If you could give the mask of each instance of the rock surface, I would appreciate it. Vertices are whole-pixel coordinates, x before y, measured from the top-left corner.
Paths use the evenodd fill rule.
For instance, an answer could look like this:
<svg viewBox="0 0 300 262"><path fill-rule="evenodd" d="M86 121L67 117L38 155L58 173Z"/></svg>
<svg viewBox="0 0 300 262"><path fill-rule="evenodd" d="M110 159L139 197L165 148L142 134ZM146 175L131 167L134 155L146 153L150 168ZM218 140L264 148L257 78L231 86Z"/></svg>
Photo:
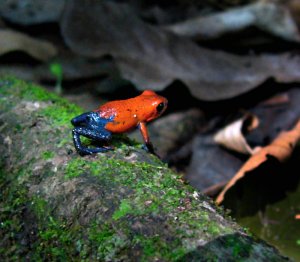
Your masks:
<svg viewBox="0 0 300 262"><path fill-rule="evenodd" d="M93 156L81 157L76 154L72 144L70 119L81 113L81 109L54 95L49 93L38 87L12 78L2 78L0 82L0 124L1 128L0 141L1 162L0 175L0 259L4 262L8 259L43 260L75 260L79 259L109 261L204 261L219 260L236 261L240 260L257 261L284 261L288 259L279 254L277 250L263 242L252 238L239 226L229 218L224 217L224 212L215 206L205 197L183 182L179 175L172 171L155 157L140 149L140 145L134 144L124 136L118 136L112 142L115 147L114 151Z"/></svg>

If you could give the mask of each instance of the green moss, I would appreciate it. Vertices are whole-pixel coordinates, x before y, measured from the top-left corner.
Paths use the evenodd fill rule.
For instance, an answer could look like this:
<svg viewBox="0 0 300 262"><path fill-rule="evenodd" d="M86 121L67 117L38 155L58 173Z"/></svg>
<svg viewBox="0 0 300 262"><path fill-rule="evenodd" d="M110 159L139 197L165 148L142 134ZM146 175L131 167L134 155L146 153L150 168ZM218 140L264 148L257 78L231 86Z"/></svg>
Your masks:
<svg viewBox="0 0 300 262"><path fill-rule="evenodd" d="M55 260L59 259L61 260L65 260L69 257L76 254L75 250L73 248L74 244L74 235L71 229L67 228L65 224L61 221L57 221L50 215L47 222L44 226L39 229L38 233L39 241L39 245L36 246L36 251L35 253L36 257L40 257L42 259L46 257L51 258L51 260Z"/></svg>
<svg viewBox="0 0 300 262"><path fill-rule="evenodd" d="M161 236L158 235L154 236L145 236L136 234L133 239L132 244L134 246L138 246L142 248L142 252L141 261L154 261L159 260L172 261L176 261L182 257L186 253L186 249L181 246L181 240L179 239L175 240L171 243L167 243L162 240Z"/></svg>
<svg viewBox="0 0 300 262"><path fill-rule="evenodd" d="M115 211L112 217L115 220L117 220L126 215L133 212L134 211L131 205L129 200L125 199L121 200L121 203L119 209Z"/></svg>
<svg viewBox="0 0 300 262"><path fill-rule="evenodd" d="M46 219L49 214L47 213L49 213L47 209L47 201L43 199L38 197L34 197L32 200L31 204L31 208L32 208L36 215L39 220L43 220L45 217Z"/></svg>
<svg viewBox="0 0 300 262"><path fill-rule="evenodd" d="M42 153L42 157L44 160L48 160L53 158L55 154L53 154L55 153L50 151L46 151Z"/></svg>
<svg viewBox="0 0 300 262"><path fill-rule="evenodd" d="M54 94L47 91L38 86L13 77L11 76L7 76L9 77L4 77L0 79L0 93L4 95L17 95L28 100L33 101L49 101L53 100L57 101L61 99L60 98Z"/></svg>
<svg viewBox="0 0 300 262"><path fill-rule="evenodd" d="M160 236L146 237L145 237L141 235L135 235L133 241L134 245L137 245L141 247L143 251L143 254L141 260L144 261L149 261L150 258L154 259L156 256L156 258L161 257L162 253L164 253L166 252L168 248L166 245L162 245L162 243L159 237Z"/></svg>
<svg viewBox="0 0 300 262"><path fill-rule="evenodd" d="M48 91L36 85L20 80L10 77L0 78L0 94L5 95L9 95L18 96L23 99L30 101L41 101L51 103L47 107L39 110L38 113L41 116L46 117L50 121L52 125L56 126L63 125L71 125L70 122L71 118L76 116L82 113L82 109L77 106L73 104L70 104L67 100L60 97L55 94Z"/></svg>
<svg viewBox="0 0 300 262"><path fill-rule="evenodd" d="M19 257L16 251L20 250L21 246L19 239L23 232L23 224L24 222L22 218L24 211L25 203L28 203L28 199L25 198L26 188L15 188L13 184L14 182L9 181L9 178L5 172L0 167L0 205L1 209L0 216L0 236L1 240L0 251L0 259L4 261L9 258L10 261L17 261Z"/></svg>
<svg viewBox="0 0 300 262"><path fill-rule="evenodd" d="M104 162L100 161L88 161L84 158L79 156L78 157L71 159L68 163L65 170L65 178L68 179L80 176L84 173L88 173L89 172L93 175L100 174L98 173L104 170L104 171L108 171L108 169L100 168Z"/></svg>
<svg viewBox="0 0 300 262"><path fill-rule="evenodd" d="M82 235L79 229L75 227L70 228L64 221L56 221L51 214L51 210L48 203L43 198L37 197L29 198L27 188L19 185L19 179L11 180L0 168L0 204L1 208L0 217L0 238L5 240L1 242L0 251L0 259L4 261L20 261L23 255L19 252L24 252L35 261L42 261L46 259L50 261L65 261L76 256L75 241L81 239ZM23 177L27 171L20 171L19 177ZM23 242L28 243L25 247ZM30 170L30 163L28 168ZM24 211L26 214L24 218ZM24 222L26 225L24 228Z"/></svg>
<svg viewBox="0 0 300 262"><path fill-rule="evenodd" d="M51 214L51 210L48 202L43 199L38 197L34 197L31 202L30 208L32 209L33 213L36 217L36 221L38 224L37 238L34 244L34 248L32 257L34 260L41 261L46 258L53 261L64 261L68 260L73 257L79 252L77 249L79 243L83 242L82 237L82 233L79 226L78 228L76 225L69 226L65 221L61 220L56 220Z"/></svg>
<svg viewBox="0 0 300 262"><path fill-rule="evenodd" d="M213 222L214 223L209 224L208 230L206 231L208 231L210 235L215 236L220 235L221 231L219 227L219 225L217 225L217 224Z"/></svg>
<svg viewBox="0 0 300 262"><path fill-rule="evenodd" d="M93 260L108 261L113 261L116 257L120 257L123 250L129 247L129 241L125 235L119 232L112 228L111 224L107 224L105 223L101 225L94 223L89 230L89 237L91 248L95 250L94 254L96 254Z"/></svg>
<svg viewBox="0 0 300 262"><path fill-rule="evenodd" d="M191 199L194 189L182 183L180 176L171 172L166 168L139 162L133 163L128 162L106 157L101 155L101 158L91 161L87 159L80 157L74 159L69 162L66 168L66 178L72 178L84 174L90 174L97 177L102 181L118 187L131 186L129 187L135 191L120 203L119 207L114 213L113 218L117 220L128 214L139 215L151 213L157 213L161 212L168 213L173 212L182 205L183 210L187 209L187 212L182 212L178 214L178 222L187 223L192 227L196 229L202 229L212 235L217 235L222 232L225 233L225 229L221 228L217 223L212 222L207 212L197 212L198 206L198 202ZM195 211L192 218L188 208L184 206L183 199L188 197L191 206Z"/></svg>
<svg viewBox="0 0 300 262"><path fill-rule="evenodd" d="M39 110L39 115L45 117L50 120L52 125L57 126L66 125L71 127L71 123L70 122L72 118L82 113L82 109L73 104L69 104L53 103L53 104L43 109Z"/></svg>
<svg viewBox="0 0 300 262"><path fill-rule="evenodd" d="M40 87L33 84L29 84L24 82L25 86L22 88L20 93L21 97L25 99L25 100L34 101L60 101L61 99L55 95L55 94L45 90ZM16 84L19 85L20 83Z"/></svg>
<svg viewBox="0 0 300 262"><path fill-rule="evenodd" d="M203 237L207 236L207 241L216 236L223 234L233 233L233 229L229 230L220 226L217 222L211 219L209 213L204 211L199 206L199 202L192 197L194 193L194 189L188 186L181 181L181 177L163 166L158 166L140 162L132 163L112 158L108 158L104 155L99 155L99 159L93 159L83 158L79 157L71 161L66 168L67 179L83 174L89 174L99 178L104 183L110 183L112 190L117 191L127 186L133 191L122 200L114 212L112 218L115 222L119 223L127 221L126 215L129 215L137 218L142 217L148 214L168 214L170 227L174 222L174 227L182 229L176 232L178 239L191 239L195 237L202 231ZM173 261L180 257L185 253L196 248L197 242L191 242L187 241L188 245L179 244L174 241L168 244L163 240L158 241L159 238L148 236L144 239L141 235L139 238L132 240L135 244L140 245L143 250L143 260L154 259L156 255L169 261ZM187 207L182 199L187 199ZM178 212L178 208L182 208L182 212ZM99 232L101 240L104 236ZM106 253L103 250L99 253ZM110 235L109 238L114 238Z"/></svg>
<svg viewBox="0 0 300 262"><path fill-rule="evenodd" d="M228 238L227 236L226 241L225 246L230 247L232 251L232 255L236 260L237 261L242 261L240 260L248 256L249 254L252 249L252 247L250 243L243 242L243 238L242 240L240 236L239 237L235 235L228 235Z"/></svg>
<svg viewBox="0 0 300 262"><path fill-rule="evenodd" d="M98 225L92 225L88 232L88 240L84 237L79 229L69 227L62 221L55 221L49 209L49 205L45 200L37 198L33 199L31 207L39 223L37 235L38 239L34 248L34 258L38 260L47 257L53 260L65 260L73 257L76 252L80 254L81 259L86 258L87 254L97 254L91 259L106 260L111 260L115 257L119 257L128 246L139 245L142 250L141 255L144 261L155 259L163 259L169 261L175 261L188 251L193 250L194 246L186 246L176 242L182 239L195 237L189 233L201 230L215 234L222 231L214 221L210 221L208 213L196 211L197 206L191 199L190 208L195 208L194 212L187 211L177 212L178 206L183 205L182 198L190 198L189 193L194 191L183 191L184 184L179 180L180 176L169 172L166 168L145 163L132 163L102 156L97 160L79 157L70 161L66 168L67 179L86 173L104 179L114 186L122 186L128 185L136 191L126 199L122 200L112 216L116 224L112 228L112 223L108 220L106 226ZM177 217L174 221L171 216L170 227L173 220L177 228L182 224L182 231L177 232L178 239L167 242L155 235L151 236L128 239L131 233L130 227L122 225L126 215L137 216L164 212L172 214L175 211ZM238 253L238 246L232 251ZM124 234L124 228L130 231ZM191 229L186 233L186 228ZM150 203L145 206L146 201ZM102 172L106 174L104 178Z"/></svg>

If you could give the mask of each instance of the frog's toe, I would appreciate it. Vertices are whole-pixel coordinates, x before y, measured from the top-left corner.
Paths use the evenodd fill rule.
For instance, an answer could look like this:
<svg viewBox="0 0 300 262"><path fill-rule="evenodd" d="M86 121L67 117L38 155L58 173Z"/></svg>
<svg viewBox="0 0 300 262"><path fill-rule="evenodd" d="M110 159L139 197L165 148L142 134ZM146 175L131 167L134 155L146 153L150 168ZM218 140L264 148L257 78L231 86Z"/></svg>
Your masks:
<svg viewBox="0 0 300 262"><path fill-rule="evenodd" d="M80 148L82 149L78 150L78 153L82 156L94 154L99 153L105 152L111 149L109 148L103 147L99 148L101 147L97 148Z"/></svg>

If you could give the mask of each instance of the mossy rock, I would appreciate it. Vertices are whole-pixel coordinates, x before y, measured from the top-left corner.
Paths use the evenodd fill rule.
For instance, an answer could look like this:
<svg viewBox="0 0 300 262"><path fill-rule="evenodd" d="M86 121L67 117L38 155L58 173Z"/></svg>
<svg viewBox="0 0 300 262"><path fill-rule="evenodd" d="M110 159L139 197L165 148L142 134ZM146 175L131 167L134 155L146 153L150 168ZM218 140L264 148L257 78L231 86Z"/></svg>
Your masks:
<svg viewBox="0 0 300 262"><path fill-rule="evenodd" d="M182 177L171 170L157 158L141 149L141 145L132 142L125 136L117 136L112 140L115 150L91 156L81 157L75 152L72 141L70 119L81 113L81 109L65 100L34 85L10 77L0 79L0 123L1 129L0 140L1 160L0 179L0 238L0 260L63 261L83 260L90 261L184 261L286 261L275 248L251 237L208 199L183 181Z"/></svg>

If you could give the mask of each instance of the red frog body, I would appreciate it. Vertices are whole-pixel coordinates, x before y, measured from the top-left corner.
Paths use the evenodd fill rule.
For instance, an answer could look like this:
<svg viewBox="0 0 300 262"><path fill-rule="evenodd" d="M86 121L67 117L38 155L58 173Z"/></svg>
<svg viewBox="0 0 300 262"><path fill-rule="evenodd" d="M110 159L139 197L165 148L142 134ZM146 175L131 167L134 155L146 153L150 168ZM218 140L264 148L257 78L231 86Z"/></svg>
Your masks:
<svg viewBox="0 0 300 262"><path fill-rule="evenodd" d="M107 151L112 148L105 147L89 148L83 146L80 140L80 135L87 137L94 140L103 141L111 140L111 133L123 133L131 130L136 127L139 127L145 143L146 148L149 152L154 153L153 147L150 141L146 126L146 123L157 118L166 110L168 102L166 98L158 95L154 92L149 90L146 90L139 96L125 100L112 101L104 104L94 111L85 113L72 119L71 122L75 127L72 132L74 144L76 149L80 155L84 155Z"/></svg>

